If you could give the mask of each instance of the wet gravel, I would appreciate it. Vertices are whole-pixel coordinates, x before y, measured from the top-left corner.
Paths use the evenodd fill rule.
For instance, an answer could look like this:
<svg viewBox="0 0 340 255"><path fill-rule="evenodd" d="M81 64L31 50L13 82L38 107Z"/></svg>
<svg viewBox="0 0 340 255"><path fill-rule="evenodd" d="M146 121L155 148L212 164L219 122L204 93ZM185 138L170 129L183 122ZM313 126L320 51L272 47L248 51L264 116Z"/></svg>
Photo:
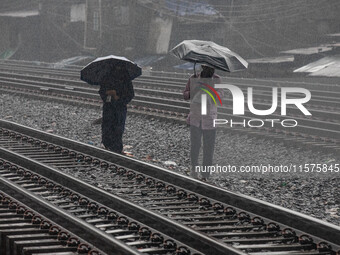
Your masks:
<svg viewBox="0 0 340 255"><path fill-rule="evenodd" d="M211 174L211 182L234 192L249 195L268 202L310 215L340 226L340 191L339 187L340 173L331 172L325 173L226 173ZM90 108L65 105L58 103L29 99L8 94L0 94L0 118L15 122L45 131L97 146L101 146L101 131L99 125L93 125L92 121L101 116L101 112ZM176 171L184 172L190 168L190 148L189 129L186 125L176 124L132 114L128 114L124 139L124 151L138 159ZM244 135L236 135L228 132L218 131L215 149L215 163L221 166L234 166L238 168L242 166L283 166L311 164L312 163L333 165L340 162L340 155L337 155L311 151L305 148L294 148L275 141L255 138ZM109 187L104 183L96 184L102 187ZM91 179L91 173L83 174Z"/></svg>

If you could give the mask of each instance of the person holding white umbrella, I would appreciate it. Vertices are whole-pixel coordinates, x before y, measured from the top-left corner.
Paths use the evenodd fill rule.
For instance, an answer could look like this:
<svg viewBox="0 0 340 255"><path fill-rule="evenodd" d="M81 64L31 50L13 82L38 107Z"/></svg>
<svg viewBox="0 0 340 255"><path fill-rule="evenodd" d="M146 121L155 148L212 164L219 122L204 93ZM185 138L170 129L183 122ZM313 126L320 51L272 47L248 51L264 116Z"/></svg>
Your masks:
<svg viewBox="0 0 340 255"><path fill-rule="evenodd" d="M213 125L213 120L217 118L217 106L209 100L207 104L207 115L201 115L201 92L205 93L200 89L209 89L213 88L215 84L221 83L220 77L214 73L215 69L212 67L205 65L201 65L202 71L198 74L192 75L188 81L183 94L184 100L191 100L190 111L186 122L190 125L190 135L191 149L190 151L192 168L190 173L191 177L196 178L198 177L198 173L196 170L196 166L198 166L198 159L202 141L201 141L203 137L203 158L202 167L207 167L213 165L213 159L216 134L216 129ZM208 171L201 171L202 180L208 180L210 175ZM223 97L223 90L215 90L219 97Z"/></svg>
<svg viewBox="0 0 340 255"><path fill-rule="evenodd" d="M189 79L183 93L184 100L191 100L190 108L190 112L188 116L187 122L190 126L191 158L191 168L190 175L194 178L198 178L198 172L195 171L197 166L206 171L201 171L202 180L207 181L211 174L205 169L213 164L213 158L216 134L216 130L213 124L213 120L217 118L217 98L222 106L223 90L215 90L213 85L221 83L220 77L215 74L215 69L230 72L245 70L249 64L244 59L234 52L225 47L219 45L213 42L197 40L185 40L172 49L170 53L180 59L194 63L194 73ZM207 103L208 110L206 115L201 114L201 96L202 92L210 95L210 99ZM198 166L198 158L203 136L203 158L202 167ZM196 63L201 64L202 70L198 75L195 69Z"/></svg>

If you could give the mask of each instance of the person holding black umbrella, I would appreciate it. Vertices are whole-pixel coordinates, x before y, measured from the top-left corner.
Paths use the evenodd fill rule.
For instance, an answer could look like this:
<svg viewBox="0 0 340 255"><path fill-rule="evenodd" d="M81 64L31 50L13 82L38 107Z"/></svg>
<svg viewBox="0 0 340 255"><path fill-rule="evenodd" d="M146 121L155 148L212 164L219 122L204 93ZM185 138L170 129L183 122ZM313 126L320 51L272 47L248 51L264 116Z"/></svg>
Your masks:
<svg viewBox="0 0 340 255"><path fill-rule="evenodd" d="M99 94L103 101L102 135L102 142L105 148L111 151L118 153L123 153L123 144L122 139L125 128L125 122L127 114L127 104L131 101L134 96L134 92L132 82L128 77L126 72L117 68L114 76L105 76L99 90Z"/></svg>
<svg viewBox="0 0 340 255"><path fill-rule="evenodd" d="M142 74L142 69L135 63L124 57L112 55L108 56L102 57L96 59L84 67L81 71L81 80L82 80L92 85L100 85L99 94L103 101L102 132L102 142L105 148L111 151L118 153L123 154L123 144L122 139L125 127L125 123L127 112L127 104L134 98L134 91L132 81L134 79Z"/></svg>

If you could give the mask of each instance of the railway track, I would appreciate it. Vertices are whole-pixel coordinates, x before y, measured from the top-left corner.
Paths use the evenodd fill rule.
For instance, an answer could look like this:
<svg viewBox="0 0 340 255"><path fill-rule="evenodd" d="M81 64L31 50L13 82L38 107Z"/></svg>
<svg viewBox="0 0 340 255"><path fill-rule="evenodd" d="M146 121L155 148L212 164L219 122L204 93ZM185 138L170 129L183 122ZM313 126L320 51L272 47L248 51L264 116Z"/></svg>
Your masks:
<svg viewBox="0 0 340 255"><path fill-rule="evenodd" d="M81 216L89 212L98 212L98 208L106 208L104 215L109 211L116 210L118 214L125 214L129 222L130 216L140 225L144 224L173 239L183 247L180 254L194 254L185 252L194 246L198 253L211 254L247 254L260 255L327 254L331 255L340 254L340 227L316 219L302 214L249 197L233 193L164 169L94 147L13 123L0 120L0 138L2 165L0 173L2 185L24 185L20 187L50 194L55 202L68 207L73 197L80 205L70 204L75 211L79 210ZM82 203L81 196L86 196L87 200Z"/></svg>
<svg viewBox="0 0 340 255"><path fill-rule="evenodd" d="M52 254L76 255L80 254L97 255L107 255L107 254L94 247L88 242L73 234L73 233L57 224L50 219L43 216L36 211L5 193L0 190L0 253L6 255L32 254L48 255ZM120 252L117 248L116 252Z"/></svg>
<svg viewBox="0 0 340 255"><path fill-rule="evenodd" d="M321 90L319 85L318 90L313 84L280 82L260 80L246 80L242 79L222 78L224 82L235 84L244 89L250 85L256 87L255 94L258 98L258 102L266 102L263 105L267 106L272 101L270 88L274 85L280 87L288 87L297 86L307 88L314 94L309 107L317 108L322 106L329 110L339 110L340 104L337 99L340 91L336 85L325 85ZM169 98L181 100L183 88L187 81L187 77L183 78L165 76L165 77L152 73L152 75L144 75L138 78L134 81L136 89L141 95L149 93L152 95L163 96ZM79 71L59 70L45 68L43 69L35 67L36 68L12 65L10 66L0 64L0 69L3 70L0 77L6 78L4 77L20 78L20 74L34 74L35 76L39 75L42 82L48 83L55 82L62 85L63 82L69 85L79 87L80 91L83 88L85 83L79 80ZM26 77L21 75L21 78L29 79L32 78L37 82L37 77ZM93 86L87 86L84 88L93 88ZM289 110L295 112L293 108ZM318 114L317 110L314 114ZM49 77L51 79L45 79Z"/></svg>
<svg viewBox="0 0 340 255"><path fill-rule="evenodd" d="M193 249L189 249L181 243L134 220L75 192L51 180L26 169L9 161L0 160L1 170L0 187L15 196L22 198L36 208L53 218L61 225L73 229L81 236L85 238L107 252L107 254L171 254L201 254ZM4 248L9 254L17 249L8 246ZM55 250L63 252L67 251L67 247L60 247L60 250ZM92 249L87 244L88 248L83 253L87 253ZM47 229L51 229L52 224L48 224ZM20 227L25 228L25 226L20 225ZM69 250L74 251L74 247ZM31 228L31 224L27 224Z"/></svg>
<svg viewBox="0 0 340 255"><path fill-rule="evenodd" d="M74 191L75 190L80 190L84 193L90 194L95 197L102 195L97 189L83 182L75 181L70 185L72 181L71 177L65 177L64 182L59 183L54 180L62 180L55 176L48 167L42 169L45 173L41 175L24 167L25 163L18 164L12 163L18 160L12 157L4 151L0 160L0 189L5 191L13 196L24 200L54 219L59 224L72 229L80 236L89 240L108 254L165 254L188 255L193 254L198 255L203 254L192 248L191 248L172 238L113 209L123 207L130 209L139 210L143 210L128 204L120 199L110 196L110 202L105 204L110 204L110 208L94 200ZM9 253L13 251L11 248L5 249ZM8 155L11 160L4 160ZM156 221L157 217L149 218ZM69 187L64 184L69 182ZM86 253L92 250L88 248ZM61 248L62 251L67 249ZM47 174L51 179L47 178ZM130 210L129 214L133 214Z"/></svg>
<svg viewBox="0 0 340 255"><path fill-rule="evenodd" d="M339 111L340 105L338 99L340 95L340 87L335 84L321 84L294 82L272 81L249 79L227 78L223 80L238 86L244 90L249 86L255 86L255 108L263 109L271 103L271 88L274 84L278 87L294 86L307 88L312 91L313 98L307 106L312 113L311 117L302 116L298 109L288 108L289 117L298 121L299 125L293 129L286 128L279 125L274 127L266 126L262 128L237 127L227 128L229 133L235 131L272 139L282 140L287 143L296 142L312 148L325 150L337 153L340 149L340 115ZM14 93L57 100L64 102L85 104L94 107L100 107L102 103L97 92L97 88L90 86L79 80L79 67L75 67L65 70L56 70L46 66L32 67L32 65L8 61L0 64L0 88L3 92ZM170 119L185 123L185 118L189 110L189 103L182 100L182 91L187 79L178 75L174 77L167 73L153 73L149 75L144 75L134 81L136 96L129 106L130 111L166 119ZM248 112L244 116L232 116L230 107L219 107L219 119L232 119L236 122L249 121L255 117ZM231 97L224 99L224 105L231 105ZM280 119L281 115L273 114L268 119Z"/></svg>

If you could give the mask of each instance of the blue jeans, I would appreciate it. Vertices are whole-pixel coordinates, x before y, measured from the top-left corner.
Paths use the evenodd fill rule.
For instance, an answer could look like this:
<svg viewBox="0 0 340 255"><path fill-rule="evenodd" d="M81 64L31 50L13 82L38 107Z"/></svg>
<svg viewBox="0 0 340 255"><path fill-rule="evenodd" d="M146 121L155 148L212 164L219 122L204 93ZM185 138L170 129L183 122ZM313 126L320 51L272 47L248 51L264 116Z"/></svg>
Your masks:
<svg viewBox="0 0 340 255"><path fill-rule="evenodd" d="M111 103L104 103L103 108L102 134L102 142L106 149L118 153L122 153L123 149L123 144L122 139L125 127L125 123L127 112L127 108L125 104Z"/></svg>

